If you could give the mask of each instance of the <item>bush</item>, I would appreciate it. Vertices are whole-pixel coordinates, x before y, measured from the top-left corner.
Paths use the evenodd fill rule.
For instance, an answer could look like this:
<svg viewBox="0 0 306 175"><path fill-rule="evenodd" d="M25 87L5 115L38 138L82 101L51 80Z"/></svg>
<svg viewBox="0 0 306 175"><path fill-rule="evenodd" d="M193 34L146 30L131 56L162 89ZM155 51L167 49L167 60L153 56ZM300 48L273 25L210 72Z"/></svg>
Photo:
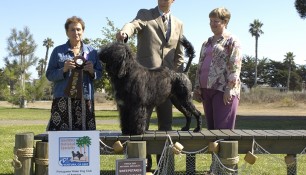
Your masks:
<svg viewBox="0 0 306 175"><path fill-rule="evenodd" d="M95 101L99 103L103 103L107 102L107 100L108 98L106 93L96 92L95 93L94 97L95 95Z"/></svg>
<svg viewBox="0 0 306 175"><path fill-rule="evenodd" d="M252 88L248 93L242 92L241 95L240 100L240 104L259 104L276 103L280 103L281 106L285 106L290 107L296 106L300 103L306 103L306 93L300 92L281 92L279 89L266 87L258 87L256 88Z"/></svg>

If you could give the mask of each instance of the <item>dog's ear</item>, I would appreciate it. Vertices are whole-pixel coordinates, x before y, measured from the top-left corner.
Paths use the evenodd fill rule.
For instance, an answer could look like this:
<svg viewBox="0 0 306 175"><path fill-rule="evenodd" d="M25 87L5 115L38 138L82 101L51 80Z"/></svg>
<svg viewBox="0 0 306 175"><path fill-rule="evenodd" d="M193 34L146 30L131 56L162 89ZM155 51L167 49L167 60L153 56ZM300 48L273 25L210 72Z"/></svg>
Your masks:
<svg viewBox="0 0 306 175"><path fill-rule="evenodd" d="M118 78L121 78L125 76L126 74L126 62L127 61L123 60L120 68L118 72Z"/></svg>
<svg viewBox="0 0 306 175"><path fill-rule="evenodd" d="M108 57L109 53L108 55L109 49L110 49L108 45L107 46L103 46L99 49L98 54L99 60L104 63L106 63L107 59L109 56Z"/></svg>
<svg viewBox="0 0 306 175"><path fill-rule="evenodd" d="M118 78L121 78L125 76L127 71L128 66L127 65L127 64L129 60L129 56L128 52L129 53L127 48L125 46L124 48L124 52L122 53L122 57L121 66L118 72Z"/></svg>

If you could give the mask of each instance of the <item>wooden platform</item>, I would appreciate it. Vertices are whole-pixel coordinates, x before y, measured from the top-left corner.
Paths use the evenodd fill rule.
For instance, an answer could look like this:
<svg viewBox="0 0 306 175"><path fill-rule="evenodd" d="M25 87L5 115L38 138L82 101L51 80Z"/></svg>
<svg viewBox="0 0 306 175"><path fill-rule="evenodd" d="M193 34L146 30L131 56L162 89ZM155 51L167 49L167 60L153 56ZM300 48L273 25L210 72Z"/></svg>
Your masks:
<svg viewBox="0 0 306 175"><path fill-rule="evenodd" d="M297 154L301 153L306 146L306 130L207 130L205 129L198 133L194 133L191 131L170 131L166 132L160 131L148 131L142 135L135 135L131 136L127 135L122 135L120 131L112 131L100 130L100 138L106 145L112 146L115 141L119 140L122 142L129 140L136 141L147 141L147 153L152 154L160 154L163 149L165 141L167 140L169 135L174 143L179 141L184 147L184 151L190 152L199 150L207 146L209 142L210 142L222 139L225 140L237 140L239 143L239 154L244 154L252 149L252 145L253 139L265 149L272 154ZM35 136L34 139L48 141L48 133L44 133Z"/></svg>

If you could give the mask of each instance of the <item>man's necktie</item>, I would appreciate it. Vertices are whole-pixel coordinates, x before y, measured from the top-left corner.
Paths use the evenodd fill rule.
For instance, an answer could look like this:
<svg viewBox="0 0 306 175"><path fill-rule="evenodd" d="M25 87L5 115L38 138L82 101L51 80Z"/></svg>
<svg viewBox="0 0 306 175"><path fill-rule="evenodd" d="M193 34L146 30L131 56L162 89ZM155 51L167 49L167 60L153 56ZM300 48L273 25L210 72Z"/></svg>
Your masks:
<svg viewBox="0 0 306 175"><path fill-rule="evenodd" d="M165 15L163 15L162 18L164 25L165 32L167 33L168 29L168 17Z"/></svg>

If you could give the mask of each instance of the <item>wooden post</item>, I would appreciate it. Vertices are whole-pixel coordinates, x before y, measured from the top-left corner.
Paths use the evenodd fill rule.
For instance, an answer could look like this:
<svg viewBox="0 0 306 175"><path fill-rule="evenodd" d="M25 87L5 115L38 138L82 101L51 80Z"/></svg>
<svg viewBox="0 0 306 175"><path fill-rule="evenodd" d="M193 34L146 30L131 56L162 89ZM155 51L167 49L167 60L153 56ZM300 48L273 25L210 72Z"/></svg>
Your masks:
<svg viewBox="0 0 306 175"><path fill-rule="evenodd" d="M36 143L36 148L35 165L35 175L47 175L48 173L48 142L45 142L39 141L37 142Z"/></svg>
<svg viewBox="0 0 306 175"><path fill-rule="evenodd" d="M228 168L233 169L237 169L238 161L239 163L238 148L238 141L220 141L220 145L219 156L222 163L224 165ZM237 172L231 172L227 171L223 173L230 174L237 174Z"/></svg>
<svg viewBox="0 0 306 175"><path fill-rule="evenodd" d="M186 154L186 175L192 175L196 174L196 154Z"/></svg>
<svg viewBox="0 0 306 175"><path fill-rule="evenodd" d="M285 157L285 161L287 168L287 175L296 175L297 173L297 164L296 155L294 154L287 154Z"/></svg>
<svg viewBox="0 0 306 175"><path fill-rule="evenodd" d="M14 169L14 175L32 175L33 173L33 164L34 144L34 133L30 132L28 133L20 133L15 135L15 144L14 153L15 157L13 161Z"/></svg>
<svg viewBox="0 0 306 175"><path fill-rule="evenodd" d="M147 152L146 149L146 142L144 141L129 141L127 145L127 157L130 158L144 158L145 160Z"/></svg>
<svg viewBox="0 0 306 175"><path fill-rule="evenodd" d="M146 142L144 141L129 141L127 144L127 156L128 160L130 158L142 158L146 159L147 152L146 149ZM145 166L144 169L146 169ZM150 174L148 173L147 173L148 175Z"/></svg>

